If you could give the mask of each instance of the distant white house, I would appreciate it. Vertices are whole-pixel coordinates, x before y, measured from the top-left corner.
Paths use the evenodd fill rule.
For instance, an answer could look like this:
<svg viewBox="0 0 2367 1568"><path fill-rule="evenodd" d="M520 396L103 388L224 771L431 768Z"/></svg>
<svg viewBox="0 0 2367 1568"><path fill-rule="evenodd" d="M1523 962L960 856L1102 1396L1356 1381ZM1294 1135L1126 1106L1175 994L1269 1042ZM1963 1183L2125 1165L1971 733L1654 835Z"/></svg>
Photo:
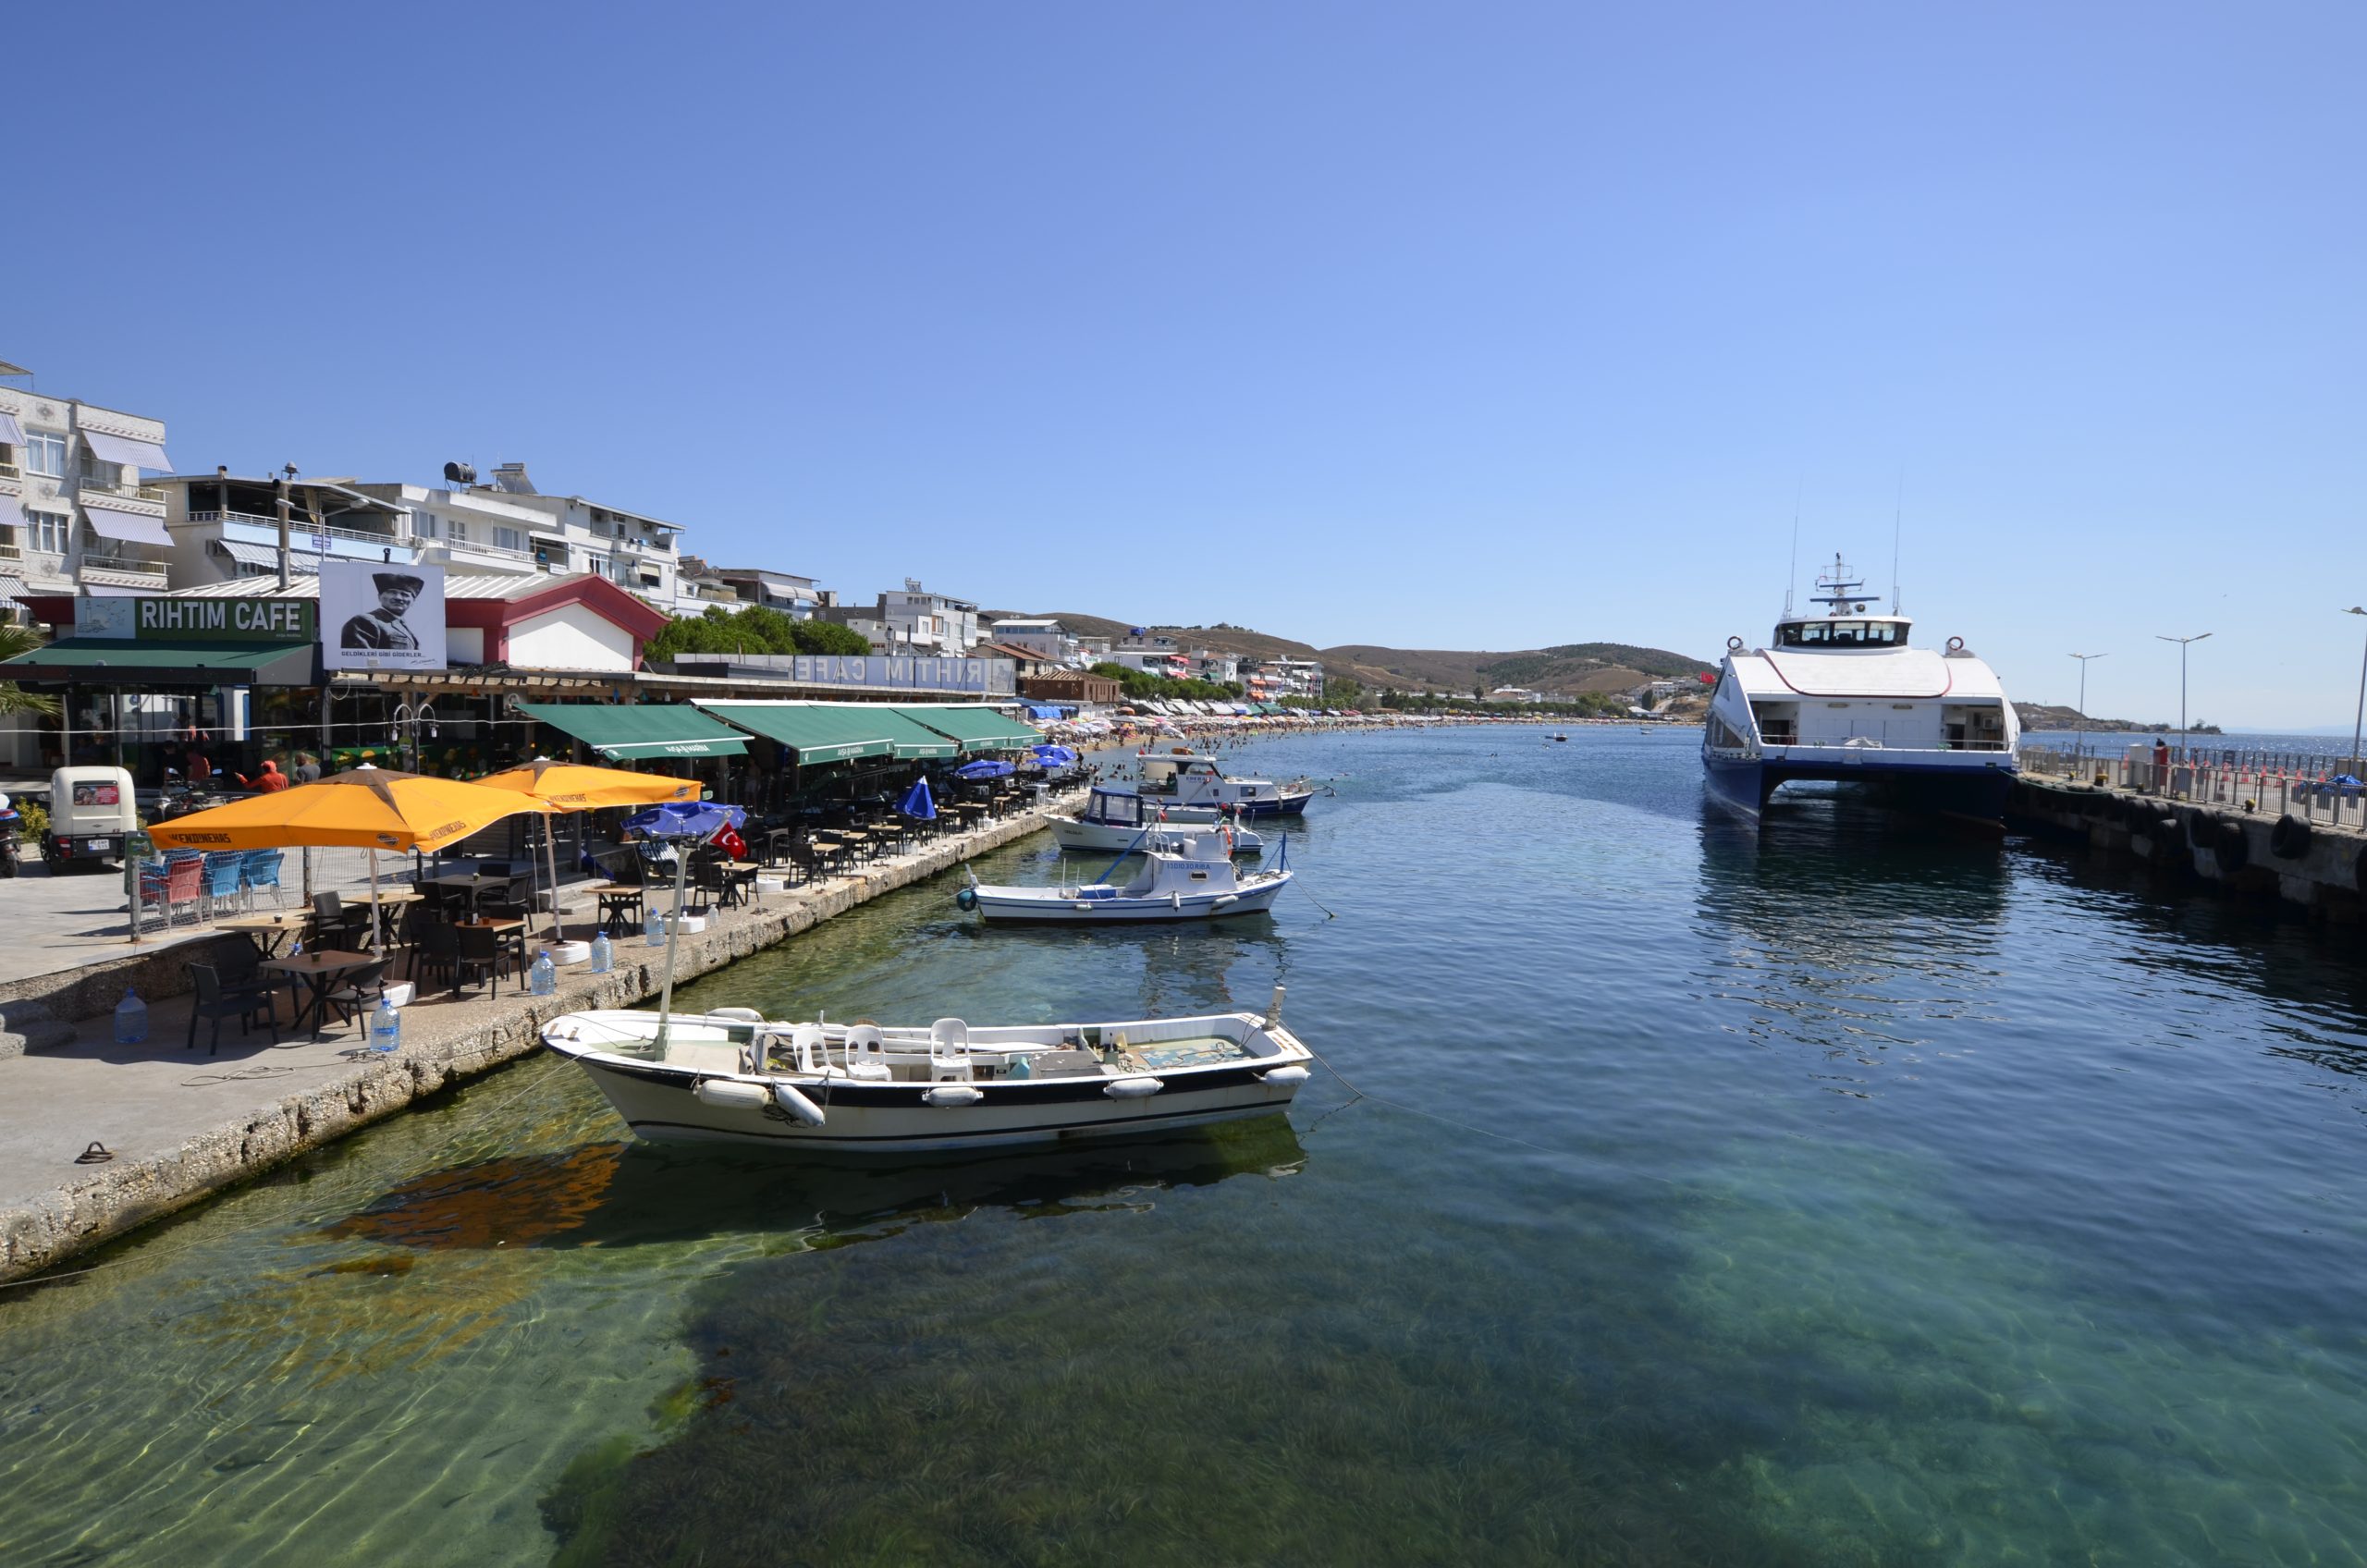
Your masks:
<svg viewBox="0 0 2367 1568"><path fill-rule="evenodd" d="M1506 686L1498 688L1489 692L1485 700L1490 703L1505 704L1539 704L1548 700L1544 692L1534 690Z"/></svg>

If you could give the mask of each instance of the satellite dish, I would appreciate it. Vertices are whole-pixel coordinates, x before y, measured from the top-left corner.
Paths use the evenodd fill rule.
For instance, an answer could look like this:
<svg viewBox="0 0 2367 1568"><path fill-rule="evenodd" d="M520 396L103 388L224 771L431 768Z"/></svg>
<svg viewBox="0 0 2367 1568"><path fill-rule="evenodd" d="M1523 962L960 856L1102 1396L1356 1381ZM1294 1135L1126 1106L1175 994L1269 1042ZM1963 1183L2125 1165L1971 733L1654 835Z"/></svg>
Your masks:
<svg viewBox="0 0 2367 1568"><path fill-rule="evenodd" d="M443 467L443 476L448 484L463 486L472 485L476 482L476 472L472 465L459 462L447 462Z"/></svg>

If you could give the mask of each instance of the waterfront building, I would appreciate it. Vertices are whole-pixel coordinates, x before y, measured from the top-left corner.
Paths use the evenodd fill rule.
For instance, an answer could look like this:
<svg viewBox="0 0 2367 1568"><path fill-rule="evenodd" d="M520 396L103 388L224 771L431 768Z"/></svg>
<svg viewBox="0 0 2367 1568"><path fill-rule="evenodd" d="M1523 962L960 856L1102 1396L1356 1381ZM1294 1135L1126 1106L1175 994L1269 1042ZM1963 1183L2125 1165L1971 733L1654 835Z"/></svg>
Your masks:
<svg viewBox="0 0 2367 1568"><path fill-rule="evenodd" d="M0 602L13 602L24 593L105 593L163 589L166 580L164 496L146 475L168 472L164 421L9 384L32 373L0 361Z"/></svg>
<svg viewBox="0 0 2367 1568"><path fill-rule="evenodd" d="M1077 652L1077 640L1068 635L1059 620L1051 618L1000 618L989 623L987 634L993 642L1008 646L1027 648L1044 659L1054 662L1063 661Z"/></svg>
<svg viewBox="0 0 2367 1568"><path fill-rule="evenodd" d="M883 592L874 606L821 606L816 613L821 618L846 626L866 638L875 653L913 655L963 656L980 641L977 604L925 590L918 579L907 578L901 590Z"/></svg>
<svg viewBox="0 0 2367 1568"><path fill-rule="evenodd" d="M783 571L754 568L717 568L713 572L742 603L768 607L797 619L812 619L821 608L836 604L835 593L819 586L815 579Z"/></svg>

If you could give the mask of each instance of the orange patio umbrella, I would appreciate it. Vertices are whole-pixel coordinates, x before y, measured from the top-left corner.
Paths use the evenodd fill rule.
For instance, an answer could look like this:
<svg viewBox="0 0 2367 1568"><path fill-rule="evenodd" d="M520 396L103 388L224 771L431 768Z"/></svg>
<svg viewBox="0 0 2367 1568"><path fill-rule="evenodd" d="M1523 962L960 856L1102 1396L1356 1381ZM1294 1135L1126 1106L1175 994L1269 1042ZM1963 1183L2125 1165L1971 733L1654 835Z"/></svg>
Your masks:
<svg viewBox="0 0 2367 1568"><path fill-rule="evenodd" d="M476 781L480 787L531 796L553 810L570 812L619 806L636 806L700 799L701 786L696 780L538 758ZM558 903L555 845L546 818L546 847L552 895L555 939L558 933Z"/></svg>
<svg viewBox="0 0 2367 1568"><path fill-rule="evenodd" d="M362 766L317 781L201 811L147 829L159 848L226 851L300 847L358 847L369 850L374 929L378 907L376 854L380 850L433 852L497 821L524 812L546 813L554 808L533 796L465 782Z"/></svg>

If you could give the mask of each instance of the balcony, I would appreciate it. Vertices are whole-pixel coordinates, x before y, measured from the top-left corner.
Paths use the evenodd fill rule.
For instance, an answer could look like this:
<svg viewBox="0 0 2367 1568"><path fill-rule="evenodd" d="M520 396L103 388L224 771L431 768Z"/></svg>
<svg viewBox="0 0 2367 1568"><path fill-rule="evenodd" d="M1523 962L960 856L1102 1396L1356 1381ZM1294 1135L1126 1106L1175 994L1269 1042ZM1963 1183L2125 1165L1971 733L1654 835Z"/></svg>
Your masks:
<svg viewBox="0 0 2367 1568"><path fill-rule="evenodd" d="M167 501L166 494L162 489L106 479L93 474L84 474L76 481L78 490L99 493L120 497L127 496L161 505Z"/></svg>
<svg viewBox="0 0 2367 1568"><path fill-rule="evenodd" d="M84 548L76 563L75 575L79 581L115 586L163 589L166 585L167 569L166 564L112 551Z"/></svg>
<svg viewBox="0 0 2367 1568"><path fill-rule="evenodd" d="M0 479L7 479L14 480L22 478L19 466L13 462L0 461Z"/></svg>

